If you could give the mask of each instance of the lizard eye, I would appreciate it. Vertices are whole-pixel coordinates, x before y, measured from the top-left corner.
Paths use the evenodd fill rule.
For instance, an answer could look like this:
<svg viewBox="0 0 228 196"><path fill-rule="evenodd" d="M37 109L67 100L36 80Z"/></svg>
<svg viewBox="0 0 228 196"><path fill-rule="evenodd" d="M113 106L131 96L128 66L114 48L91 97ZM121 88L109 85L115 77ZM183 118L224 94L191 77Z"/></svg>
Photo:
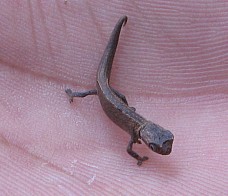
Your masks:
<svg viewBox="0 0 228 196"><path fill-rule="evenodd" d="M157 152L158 148L158 146L154 144L151 143L149 146L154 152Z"/></svg>

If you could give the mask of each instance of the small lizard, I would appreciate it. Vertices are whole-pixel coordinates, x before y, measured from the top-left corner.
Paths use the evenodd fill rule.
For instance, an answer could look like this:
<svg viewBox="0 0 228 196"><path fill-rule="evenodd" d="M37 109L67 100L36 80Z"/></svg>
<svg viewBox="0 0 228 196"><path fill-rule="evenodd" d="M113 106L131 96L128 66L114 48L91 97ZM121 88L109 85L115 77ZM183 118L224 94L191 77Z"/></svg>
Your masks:
<svg viewBox="0 0 228 196"><path fill-rule="evenodd" d="M126 24L127 20L127 16L122 16L119 20L113 30L103 55L101 59L97 73L96 84L96 89L91 90L83 92L74 92L70 89L66 89L66 93L67 93L71 102L73 101L73 97L84 97L88 95L98 95L101 105L104 111L109 118L117 125L130 134L131 138L128 144L127 149L128 154L138 160L137 165L141 165L143 161L148 160L148 157L144 156L142 157L132 150L134 143L141 143L140 139L153 151L159 154L166 155L171 153L174 136L170 131L165 129L158 125L147 120L143 117L135 112L135 108L129 107L125 96L110 86L109 83L112 65L116 50L119 38L120 33L122 26Z"/></svg>

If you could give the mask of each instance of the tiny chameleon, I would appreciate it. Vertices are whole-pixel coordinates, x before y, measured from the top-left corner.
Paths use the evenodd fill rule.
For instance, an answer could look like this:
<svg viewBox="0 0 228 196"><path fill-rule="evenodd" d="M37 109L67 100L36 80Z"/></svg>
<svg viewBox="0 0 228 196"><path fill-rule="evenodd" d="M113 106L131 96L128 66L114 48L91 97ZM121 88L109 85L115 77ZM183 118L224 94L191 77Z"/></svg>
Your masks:
<svg viewBox="0 0 228 196"><path fill-rule="evenodd" d="M127 146L127 150L128 154L137 160L137 165L141 165L143 161L149 160L147 156L141 156L136 153L133 149L133 144L137 143L141 144L141 140L153 151L159 154L163 155L167 155L171 153L174 136L171 132L156 124L152 122L147 120L143 117L137 113L135 108L129 106L125 96L115 89L109 85L110 78L112 65L118 43L121 29L127 22L127 16L122 16L116 24L112 32L109 40L102 57L97 71L96 84L96 89L94 89L82 92L74 92L70 89L66 89L65 91L69 97L70 102L73 102L73 97L85 97L88 95L98 95L101 105L104 111L109 118L117 125L128 133L131 137L129 142Z"/></svg>

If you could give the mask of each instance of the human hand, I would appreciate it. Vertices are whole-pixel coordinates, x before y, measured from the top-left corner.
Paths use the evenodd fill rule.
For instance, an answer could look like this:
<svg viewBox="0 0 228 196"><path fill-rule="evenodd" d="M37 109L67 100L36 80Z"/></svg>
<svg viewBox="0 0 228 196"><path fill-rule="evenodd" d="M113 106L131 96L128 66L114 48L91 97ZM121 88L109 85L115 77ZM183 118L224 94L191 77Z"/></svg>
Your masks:
<svg viewBox="0 0 228 196"><path fill-rule="evenodd" d="M27 194L73 195L105 192L107 194L165 194L176 195L204 193L209 194L226 194L227 175L225 175L227 162L227 75L228 77L227 28L223 25L226 20L225 7L218 3L200 4L189 1L183 4L158 2L134 4L128 2L113 6L96 3L84 4L72 1L64 2L41 1L24 3L20 1L1 1L0 50L0 79L1 91L0 96L1 172L0 179L2 192L10 195ZM137 145L135 149L142 155L150 156L148 161L138 168L135 160L127 154L126 147L129 140L129 135L112 123L103 113L97 96L75 99L71 105L64 91L67 87L76 90L87 90L95 87L96 71L102 54L114 25L122 15L127 15L129 19L127 24L122 30L119 44L112 70L111 84L127 97L130 106L135 107L137 111L148 119L172 131L174 137L173 152L168 156L163 156L153 153L144 145Z"/></svg>

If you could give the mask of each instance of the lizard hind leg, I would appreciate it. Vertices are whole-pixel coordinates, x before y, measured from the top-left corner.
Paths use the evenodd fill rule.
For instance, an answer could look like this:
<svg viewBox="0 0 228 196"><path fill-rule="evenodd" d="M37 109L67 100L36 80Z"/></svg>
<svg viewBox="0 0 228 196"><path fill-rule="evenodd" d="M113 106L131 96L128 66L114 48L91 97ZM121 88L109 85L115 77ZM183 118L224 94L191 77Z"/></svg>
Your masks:
<svg viewBox="0 0 228 196"><path fill-rule="evenodd" d="M126 97L118 91L116 89L112 88L111 88L113 92L114 92L116 96L120 98L127 106L128 104ZM135 112L137 110L133 107L129 107Z"/></svg>
<svg viewBox="0 0 228 196"><path fill-rule="evenodd" d="M73 103L73 98L76 97L81 97L81 98L85 97L89 95L97 95L97 90L95 89L90 90L82 92L72 92L72 90L70 89L66 89L65 91L69 97L70 104L72 101Z"/></svg>

